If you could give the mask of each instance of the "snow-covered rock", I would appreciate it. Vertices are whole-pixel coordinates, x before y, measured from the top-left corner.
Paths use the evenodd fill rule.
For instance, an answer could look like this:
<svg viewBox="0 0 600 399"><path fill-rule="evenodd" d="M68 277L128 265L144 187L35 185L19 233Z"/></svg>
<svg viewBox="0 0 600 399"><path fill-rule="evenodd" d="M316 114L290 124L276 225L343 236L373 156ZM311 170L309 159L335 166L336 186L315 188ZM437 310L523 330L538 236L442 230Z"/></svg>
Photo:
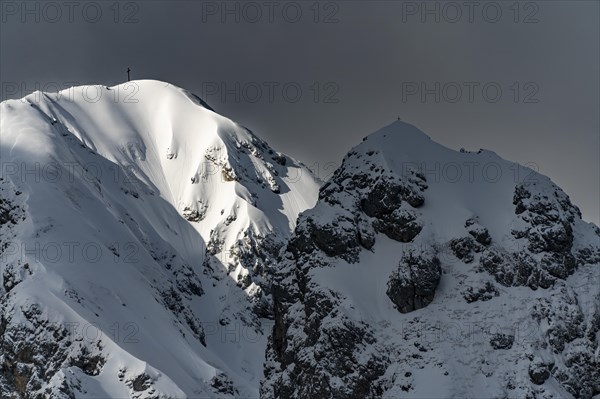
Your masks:
<svg viewBox="0 0 600 399"><path fill-rule="evenodd" d="M582 220L580 212L550 179L527 168L505 160L490 151L457 152L441 146L413 126L398 121L373 134L349 152L331 180L322 187L316 207L301 214L296 230L281 258L281 266L274 276L275 322L268 349L261 396L284 398L462 398L466 397L591 398L600 393L600 228Z"/></svg>

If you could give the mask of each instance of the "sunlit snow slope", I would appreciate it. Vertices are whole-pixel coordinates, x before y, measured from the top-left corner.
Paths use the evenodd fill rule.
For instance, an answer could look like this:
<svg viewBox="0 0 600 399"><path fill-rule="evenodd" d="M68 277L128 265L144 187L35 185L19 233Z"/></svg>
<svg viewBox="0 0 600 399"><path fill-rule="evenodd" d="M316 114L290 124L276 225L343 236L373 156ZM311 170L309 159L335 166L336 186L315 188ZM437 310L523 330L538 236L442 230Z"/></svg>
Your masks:
<svg viewBox="0 0 600 399"><path fill-rule="evenodd" d="M288 238L299 213L315 204L319 185L307 169L289 157L276 152L247 129L212 111L201 99L186 91L159 81L136 81L113 87L83 86L52 94L36 92L20 100L2 102L0 132L2 168L0 214L2 293L0 320L0 396L5 397L137 397L257 397L272 308L268 280L273 257Z"/></svg>

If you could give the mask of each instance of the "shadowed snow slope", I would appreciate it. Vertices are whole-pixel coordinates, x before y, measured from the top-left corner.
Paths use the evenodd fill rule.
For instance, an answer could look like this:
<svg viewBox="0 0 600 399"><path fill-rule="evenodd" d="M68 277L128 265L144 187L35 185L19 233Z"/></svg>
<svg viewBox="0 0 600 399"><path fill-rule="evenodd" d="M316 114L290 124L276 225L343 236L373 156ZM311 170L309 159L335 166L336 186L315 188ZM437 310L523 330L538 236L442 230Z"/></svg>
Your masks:
<svg viewBox="0 0 600 399"><path fill-rule="evenodd" d="M322 187L317 205L302 214L272 283L276 323L269 344L261 393L266 397L293 398L589 398L600 393L600 229L581 220L580 212L550 179L488 151L454 151L440 145L412 126L398 121L373 134L349 152L331 180Z"/></svg>
<svg viewBox="0 0 600 399"><path fill-rule="evenodd" d="M162 81L136 81L113 87L83 86L52 94L36 92L20 100L8 100L1 104L1 156L2 164L0 212L2 295L0 322L0 397L115 397L257 397L259 385L272 308L269 281L274 256L289 237L299 213L315 204L319 184L307 169L289 157L276 152L247 129L212 111L196 96Z"/></svg>

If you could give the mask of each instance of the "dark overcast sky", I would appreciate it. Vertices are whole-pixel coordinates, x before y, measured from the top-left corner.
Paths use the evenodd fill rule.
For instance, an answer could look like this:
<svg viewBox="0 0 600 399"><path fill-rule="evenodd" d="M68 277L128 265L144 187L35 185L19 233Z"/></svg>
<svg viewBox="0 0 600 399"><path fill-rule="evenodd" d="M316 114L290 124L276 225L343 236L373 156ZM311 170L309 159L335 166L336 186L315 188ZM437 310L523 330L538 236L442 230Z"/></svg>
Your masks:
<svg viewBox="0 0 600 399"><path fill-rule="evenodd" d="M219 112L252 129L272 145L318 170L322 178L330 174L330 167L365 136L400 116L425 131L435 140L452 148L491 149L509 160L533 164L560 185L583 211L585 220L600 223L599 1L479 2L450 2L351 1L331 2L296 1L222 2L205 1L81 2L16 2L2 0L0 69L3 99L26 95L37 83L41 88L66 87L70 82L115 84L126 80L125 68L132 67L134 79L150 78L167 81L197 93ZM422 99L422 89L434 90Z"/></svg>

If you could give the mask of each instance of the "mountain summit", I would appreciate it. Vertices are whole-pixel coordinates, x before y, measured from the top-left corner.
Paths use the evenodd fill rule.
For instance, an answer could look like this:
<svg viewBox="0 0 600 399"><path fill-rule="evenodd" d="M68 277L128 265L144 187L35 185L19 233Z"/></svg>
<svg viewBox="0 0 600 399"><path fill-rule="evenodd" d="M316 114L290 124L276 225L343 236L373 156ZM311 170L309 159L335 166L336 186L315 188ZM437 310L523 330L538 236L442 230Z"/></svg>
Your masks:
<svg viewBox="0 0 600 399"><path fill-rule="evenodd" d="M318 205L302 214L274 278L275 324L268 351L261 396L283 398L451 398L498 397L544 398L557 397L590 398L600 393L600 228L584 221L567 195L548 178L528 168L503 160L491 151L454 151L439 145L415 127L398 121L370 136L348 153L339 169L320 191Z"/></svg>
<svg viewBox="0 0 600 399"><path fill-rule="evenodd" d="M2 369L0 378L2 397L158 397L257 396L266 342L272 310L268 276L276 265L272 259L290 235L299 213L315 204L319 184L309 170L291 158L275 151L248 129L212 111L201 99L184 90L159 81L135 81L112 87L84 85L53 94L36 92L22 99L5 101L1 104L2 212L2 298L1 324Z"/></svg>

